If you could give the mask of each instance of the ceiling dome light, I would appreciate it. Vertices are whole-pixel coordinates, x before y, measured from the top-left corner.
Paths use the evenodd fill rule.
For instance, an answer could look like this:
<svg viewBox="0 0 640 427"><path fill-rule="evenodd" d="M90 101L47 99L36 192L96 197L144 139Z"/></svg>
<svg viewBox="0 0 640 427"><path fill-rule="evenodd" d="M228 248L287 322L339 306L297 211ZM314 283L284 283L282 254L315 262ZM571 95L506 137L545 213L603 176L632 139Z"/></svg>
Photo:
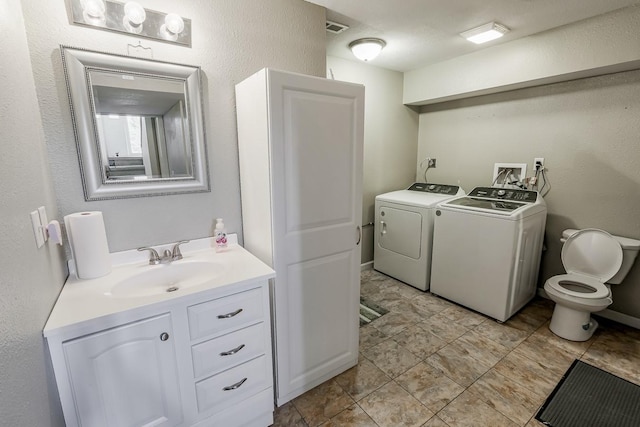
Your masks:
<svg viewBox="0 0 640 427"><path fill-rule="evenodd" d="M384 40L376 38L365 38L352 41L349 45L349 47L356 58L366 62L372 60L378 56L382 50L386 46L386 42Z"/></svg>
<svg viewBox="0 0 640 427"><path fill-rule="evenodd" d="M490 23L468 30L464 32L460 33L461 36L474 43L479 44L487 42L501 37L505 34L510 31L507 27L501 24L494 22L490 22Z"/></svg>

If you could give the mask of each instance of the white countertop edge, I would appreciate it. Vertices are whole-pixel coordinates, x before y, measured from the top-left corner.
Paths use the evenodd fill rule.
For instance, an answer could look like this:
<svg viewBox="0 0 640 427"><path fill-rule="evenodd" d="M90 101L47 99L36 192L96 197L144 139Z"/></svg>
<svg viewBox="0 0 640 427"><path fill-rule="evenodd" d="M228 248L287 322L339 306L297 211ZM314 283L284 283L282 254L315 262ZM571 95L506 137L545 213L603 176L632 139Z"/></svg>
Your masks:
<svg viewBox="0 0 640 427"><path fill-rule="evenodd" d="M196 259L217 259L226 264L228 268L225 274L211 280L208 284L186 288L179 293L170 294L162 293L146 297L112 298L106 293L115 283L135 271L148 267L146 254L133 250L112 254L118 262L110 274L94 279L81 280L74 275L69 276L58 298L43 329L43 336L48 339L68 335L69 331L95 329L96 322L107 327L113 319L131 318L133 312L145 313L156 307L168 307L172 301L190 301L196 304L200 295L205 298L214 297L221 291L227 292L230 286L241 288L275 277L275 271L252 254L237 244L237 239L234 235L230 240L231 244L222 252L215 252L212 238L198 239L184 245L182 252L186 262Z"/></svg>

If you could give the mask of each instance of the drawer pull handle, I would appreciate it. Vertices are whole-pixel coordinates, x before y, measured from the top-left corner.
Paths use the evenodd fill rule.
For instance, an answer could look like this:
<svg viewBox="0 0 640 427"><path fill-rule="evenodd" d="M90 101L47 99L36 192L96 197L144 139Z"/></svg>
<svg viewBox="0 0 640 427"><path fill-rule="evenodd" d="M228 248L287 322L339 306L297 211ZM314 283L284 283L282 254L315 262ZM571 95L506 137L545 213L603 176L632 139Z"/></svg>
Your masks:
<svg viewBox="0 0 640 427"><path fill-rule="evenodd" d="M246 345L242 344L241 345L231 350L220 353L220 356L229 356L235 354L244 348L245 346Z"/></svg>
<svg viewBox="0 0 640 427"><path fill-rule="evenodd" d="M245 376L245 378L238 382L230 386L225 387L221 390L225 391L229 391L234 390L238 388L244 384L246 382L247 378Z"/></svg>
<svg viewBox="0 0 640 427"><path fill-rule="evenodd" d="M237 315L243 311L243 309L241 308L233 312L222 315L218 315L217 318L220 319L225 319L233 317Z"/></svg>

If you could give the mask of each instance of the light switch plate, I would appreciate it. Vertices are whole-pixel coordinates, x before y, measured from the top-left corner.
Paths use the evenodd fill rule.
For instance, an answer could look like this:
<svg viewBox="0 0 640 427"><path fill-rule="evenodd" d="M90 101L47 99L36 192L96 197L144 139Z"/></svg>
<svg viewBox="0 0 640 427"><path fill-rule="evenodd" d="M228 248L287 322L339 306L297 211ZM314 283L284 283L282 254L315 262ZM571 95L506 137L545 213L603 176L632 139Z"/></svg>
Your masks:
<svg viewBox="0 0 640 427"><path fill-rule="evenodd" d="M39 212L37 210L30 212L30 216L33 229L37 247L40 248L44 245L45 241L43 230L41 226Z"/></svg>
<svg viewBox="0 0 640 427"><path fill-rule="evenodd" d="M48 216L47 218L46 207L42 206L38 208L38 210L39 218L42 232L45 243L48 239L48 234L45 229L49 223Z"/></svg>

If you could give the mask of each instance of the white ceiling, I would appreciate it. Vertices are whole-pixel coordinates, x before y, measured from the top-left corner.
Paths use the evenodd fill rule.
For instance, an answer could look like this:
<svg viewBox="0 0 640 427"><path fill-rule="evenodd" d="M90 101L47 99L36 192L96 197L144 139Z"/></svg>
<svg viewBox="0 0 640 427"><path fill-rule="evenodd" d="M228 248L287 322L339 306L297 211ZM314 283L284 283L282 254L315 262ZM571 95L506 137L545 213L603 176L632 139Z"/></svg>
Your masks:
<svg viewBox="0 0 640 427"><path fill-rule="evenodd" d="M305 0L327 8L327 20L349 25L349 29L337 35L327 32L327 55L355 60L347 46L351 41L365 37L377 37L385 40L388 44L379 57L371 61L372 65L399 71L408 71L498 44L510 41L632 5L639 4L640 0ZM499 40L476 46L462 38L459 33L495 20L512 30Z"/></svg>

